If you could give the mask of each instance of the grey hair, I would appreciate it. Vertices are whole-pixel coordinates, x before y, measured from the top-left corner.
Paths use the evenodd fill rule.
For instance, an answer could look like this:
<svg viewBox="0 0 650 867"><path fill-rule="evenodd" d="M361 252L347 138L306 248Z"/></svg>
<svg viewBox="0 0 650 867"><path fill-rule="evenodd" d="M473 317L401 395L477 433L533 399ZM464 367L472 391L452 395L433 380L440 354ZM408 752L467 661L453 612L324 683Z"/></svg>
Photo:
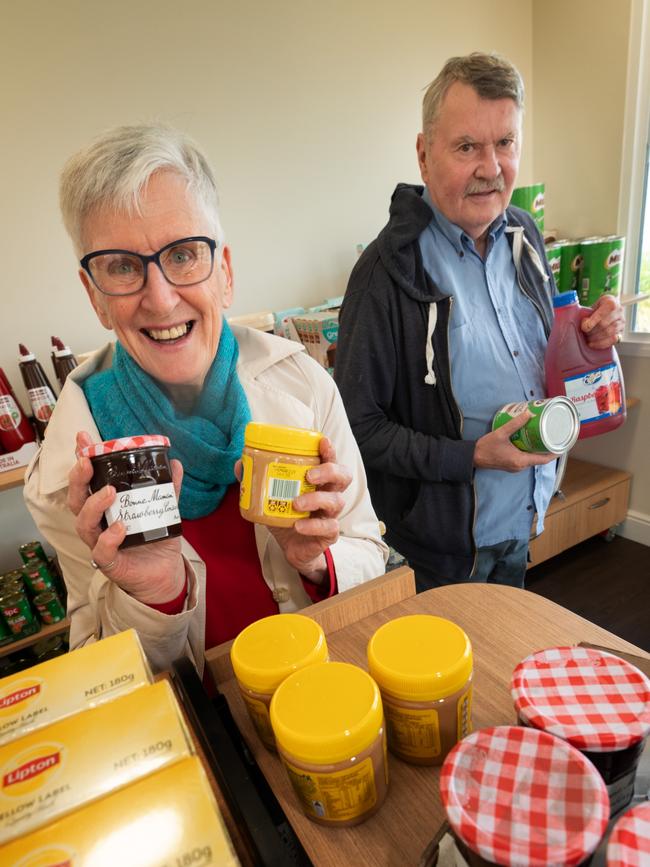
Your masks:
<svg viewBox="0 0 650 867"><path fill-rule="evenodd" d="M516 67L505 58L495 53L474 52L468 55L449 58L437 76L428 86L423 99L422 114L422 131L426 134L430 132L436 121L444 98L448 90L456 81L471 86L481 99L496 100L506 98L512 99L518 108L523 110L524 102L524 86L522 78Z"/></svg>
<svg viewBox="0 0 650 867"><path fill-rule="evenodd" d="M151 176L156 172L166 170L175 172L187 181L187 187L207 216L219 247L224 243L224 235L219 216L217 187L213 173L205 157L191 138L178 130L161 124L142 124L112 128L104 133L69 159L62 172L59 191L60 204L64 225L80 258L84 253L83 226L87 217L96 207L112 207L116 212L135 213L139 211L141 197Z"/></svg>

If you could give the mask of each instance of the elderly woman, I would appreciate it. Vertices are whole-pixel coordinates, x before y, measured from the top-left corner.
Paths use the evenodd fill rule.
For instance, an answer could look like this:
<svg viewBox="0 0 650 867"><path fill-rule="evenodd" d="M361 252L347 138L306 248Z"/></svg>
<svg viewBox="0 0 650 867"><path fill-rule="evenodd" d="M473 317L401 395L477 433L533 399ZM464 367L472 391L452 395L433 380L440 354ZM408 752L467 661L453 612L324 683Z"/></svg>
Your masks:
<svg viewBox="0 0 650 867"><path fill-rule="evenodd" d="M223 316L233 299L232 258L220 226L214 177L201 151L181 133L164 127L143 125L114 129L72 158L63 170L60 208L81 265L79 276L102 326L115 332L118 341L95 352L68 377L41 448L26 475L25 499L39 528L57 552L67 586L72 648L131 627L137 630L153 666L165 669L175 657L189 652L201 671L204 649L231 638L253 620L279 611L291 611L382 574L387 552L368 496L362 462L333 379L295 343L249 329L230 327ZM126 527L118 521L102 531L101 517L117 496L110 484L90 495L88 486L94 470L88 457L75 457L91 442L145 433L170 437L174 482L180 493L182 536L121 549ZM307 475L315 490L295 500L295 507L310 514L291 529L275 530L245 521L239 514L235 465L241 454L245 424L250 420L322 431L321 464Z"/></svg>

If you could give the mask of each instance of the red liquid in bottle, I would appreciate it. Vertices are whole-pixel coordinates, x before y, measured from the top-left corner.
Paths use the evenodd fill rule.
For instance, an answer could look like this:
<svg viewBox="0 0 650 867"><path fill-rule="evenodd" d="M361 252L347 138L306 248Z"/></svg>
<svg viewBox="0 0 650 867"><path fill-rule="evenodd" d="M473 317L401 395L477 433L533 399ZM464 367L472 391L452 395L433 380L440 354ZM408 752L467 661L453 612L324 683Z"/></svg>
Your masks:
<svg viewBox="0 0 650 867"><path fill-rule="evenodd" d="M579 306L576 291L561 293L553 299L555 318L548 344L545 359L546 387L548 396L567 395L577 408L581 422L579 440L617 429L626 419L625 391L621 367L617 352L613 347L603 350L590 348L581 329L581 322L592 313L590 309Z"/></svg>
<svg viewBox="0 0 650 867"><path fill-rule="evenodd" d="M0 367L0 443L5 452L13 452L18 450L26 443L35 441L35 434L16 397L11 386L2 369Z"/></svg>
<svg viewBox="0 0 650 867"><path fill-rule="evenodd" d="M23 344L19 344L20 355L19 360L19 366L32 408L34 416L34 422L39 439L43 440L48 421L52 414L56 401L52 387L40 364Z"/></svg>

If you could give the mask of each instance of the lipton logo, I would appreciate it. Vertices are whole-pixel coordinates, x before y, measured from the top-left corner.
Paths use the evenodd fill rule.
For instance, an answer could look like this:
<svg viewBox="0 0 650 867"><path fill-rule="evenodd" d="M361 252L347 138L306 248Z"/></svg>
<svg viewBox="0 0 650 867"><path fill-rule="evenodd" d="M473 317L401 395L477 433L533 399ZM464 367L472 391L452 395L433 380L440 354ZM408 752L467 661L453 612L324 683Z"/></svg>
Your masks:
<svg viewBox="0 0 650 867"><path fill-rule="evenodd" d="M24 711L26 706L37 700L41 700L43 693L44 683L41 679L30 677L24 677L19 680L13 682L3 689L0 689L0 718L7 717L14 717L17 712Z"/></svg>
<svg viewBox="0 0 650 867"><path fill-rule="evenodd" d="M60 763L60 752L56 752L27 762L10 771L3 776L3 787L8 787L15 784L24 782L43 773L56 765Z"/></svg>
<svg viewBox="0 0 650 867"><path fill-rule="evenodd" d="M43 787L60 771L64 761L64 745L54 742L41 742L24 749L21 753L13 755L8 763L1 770L2 795L21 798Z"/></svg>
<svg viewBox="0 0 650 867"><path fill-rule="evenodd" d="M615 266L620 264L622 258L621 249L615 249L608 255L605 264L606 269L610 269Z"/></svg>
<svg viewBox="0 0 650 867"><path fill-rule="evenodd" d="M0 699L0 710L13 706L39 693L40 691L40 686L36 685L31 687L20 689Z"/></svg>
<svg viewBox="0 0 650 867"><path fill-rule="evenodd" d="M532 207L532 211L535 213L544 209L544 193L540 191L536 196L533 202Z"/></svg>

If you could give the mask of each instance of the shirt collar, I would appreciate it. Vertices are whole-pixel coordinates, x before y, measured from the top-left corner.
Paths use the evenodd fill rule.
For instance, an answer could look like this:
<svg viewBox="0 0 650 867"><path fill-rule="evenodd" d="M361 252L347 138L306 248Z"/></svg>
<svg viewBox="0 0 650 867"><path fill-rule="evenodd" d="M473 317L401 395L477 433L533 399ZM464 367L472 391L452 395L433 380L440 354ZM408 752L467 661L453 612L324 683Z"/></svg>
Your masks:
<svg viewBox="0 0 650 867"><path fill-rule="evenodd" d="M425 184L422 196L423 200L428 204L433 213L431 222L448 240L459 254L463 251L463 247L474 249L474 242L461 227L448 220L436 207L433 203L428 189ZM488 236L492 246L503 233L507 224L505 212L502 212L489 227Z"/></svg>

